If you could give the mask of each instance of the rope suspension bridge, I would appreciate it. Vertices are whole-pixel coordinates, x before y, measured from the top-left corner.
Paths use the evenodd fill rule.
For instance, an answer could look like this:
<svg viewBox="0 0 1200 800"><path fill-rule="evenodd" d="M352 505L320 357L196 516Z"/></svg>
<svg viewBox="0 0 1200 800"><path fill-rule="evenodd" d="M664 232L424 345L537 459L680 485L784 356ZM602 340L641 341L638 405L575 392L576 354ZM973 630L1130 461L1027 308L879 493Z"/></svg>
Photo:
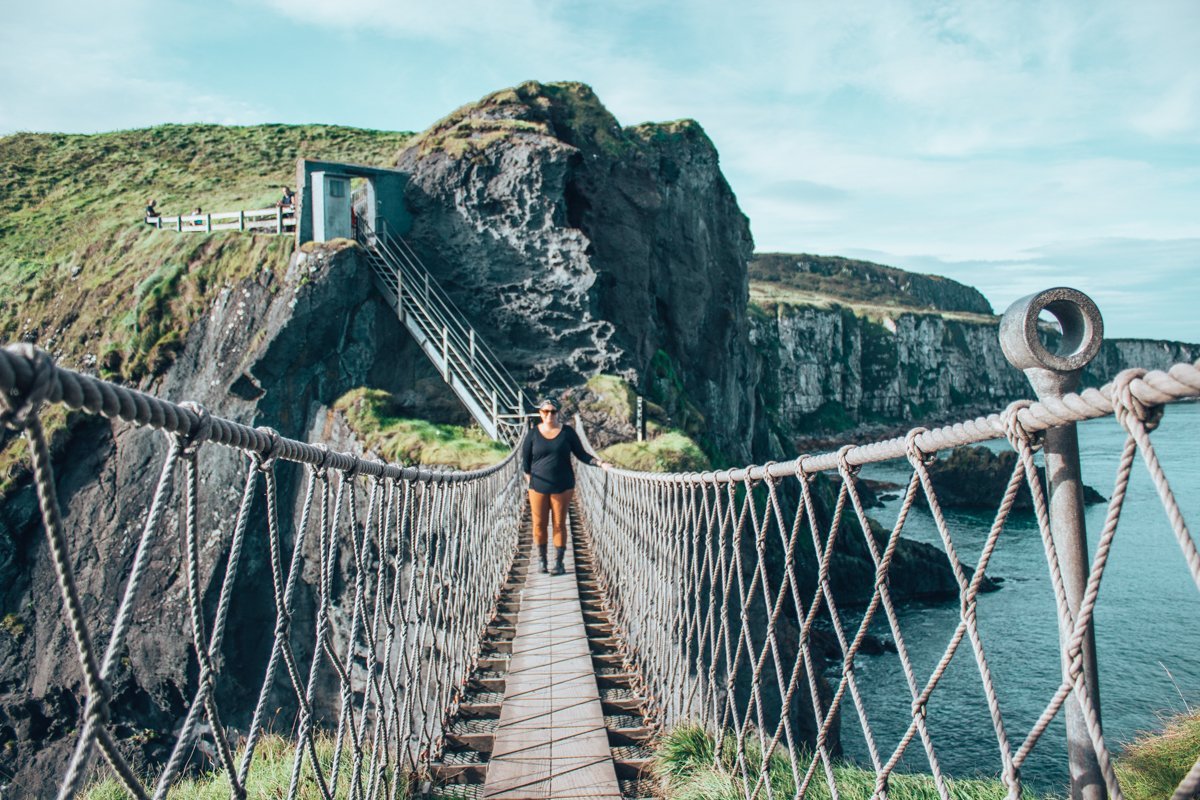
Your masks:
<svg viewBox="0 0 1200 800"><path fill-rule="evenodd" d="M1 422L25 435L45 535L81 677L82 708L72 755L63 766L59 798L76 798L97 773L115 781L131 798L164 798L194 770L201 750L236 798L251 796L256 751L271 728L270 710L282 692L297 712L289 735L295 753L283 797L648 797L652 737L678 723L697 723L716 740L711 758L727 767L736 791L747 798L842 798L837 729L855 725L866 740L874 798L888 798L906 756L923 758L933 797L957 796L938 755L951 746L928 721L950 662L962 650L974 659L991 724L972 734L994 742L993 772L1014 800L1024 795L1022 769L1056 717L1066 716L1073 796L1124 798L1100 719L1100 690L1094 678L1094 612L1133 474L1148 474L1192 581L1200 591L1200 555L1157 455L1153 435L1167 405L1200 397L1200 362L1157 372L1130 369L1102 388L1077 392L1046 384L1046 374L1078 370L1093 342L1077 297L1053 290L1016 312L1010 358L1037 374L1039 399L947 427L786 461L706 473L656 474L582 467L570 524L570 577L531 573L523 481L514 453L492 468L461 473L389 464L298 441L58 367L45 352L20 344L0 351ZM132 558L114 597L82 597L76 580L83 538L62 514L41 412L49 403L165 432L163 457ZM1016 496L1031 492L1061 639L1062 677L1032 727L1017 728L997 692L977 614L986 571L1004 536ZM143 586L153 543L177 535L183 562L181 637L188 637L194 691L169 753L151 775L134 768L116 731L127 711L110 690L137 629L134 612L164 601ZM892 588L905 566L895 555L917 502L928 506L957 588L960 620L932 671L919 670L910 655ZM990 440L1006 441L1018 457L975 563L961 556L928 469L941 451ZM252 557L268 560L275 620L265 672L238 678L257 686L257 701L240 730L223 721L247 713L221 694L222 647L241 570ZM1078 470L1070 474L1075 422L1111 416L1125 432L1105 519L1089 558L1079 561ZM883 624L893 639L911 701L910 723L898 739L878 732L856 663L874 626ZM909 465L899 513L890 531L873 528L864 509L859 469L883 461ZM851 539L870 558L875 578L866 608L848 614L830 581L836 554ZM241 453L243 481L235 503L200 479L203 462L224 447ZM1061 319L1067 354L1038 349L1036 315L1047 307ZM302 502L292 511L280 507L277 483L284 472L303 477ZM302 625L295 608L302 573L312 577L316 609L310 624ZM200 520L217 513L233 521L229 542L205 541ZM821 473L838 477L832 513L820 514L816 484ZM1173 791L1175 800L1200 792L1200 760ZM265 503L265 532L250 529L254 503ZM828 630L838 653L832 675L823 662ZM332 684L336 703L320 708L319 695ZM1035 458L1044 450L1048 485ZM496 405L479 405L497 423Z"/></svg>

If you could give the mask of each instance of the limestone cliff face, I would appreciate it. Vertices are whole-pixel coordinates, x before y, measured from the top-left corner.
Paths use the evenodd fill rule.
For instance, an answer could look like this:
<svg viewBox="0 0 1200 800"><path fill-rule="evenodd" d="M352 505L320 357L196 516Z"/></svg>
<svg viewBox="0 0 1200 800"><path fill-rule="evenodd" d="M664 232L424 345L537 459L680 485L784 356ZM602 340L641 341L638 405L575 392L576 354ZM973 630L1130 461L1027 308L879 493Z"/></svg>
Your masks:
<svg viewBox="0 0 1200 800"><path fill-rule="evenodd" d="M415 221L409 240L517 378L539 392L561 392L600 372L618 374L641 386L658 351L688 368L681 374L688 394L704 415L714 447L740 460L752 455L747 433L755 428L753 395L754 367L746 336L747 261L753 249L748 224L720 171L716 150L698 125L689 121L622 128L585 85L528 83L490 96L449 116L421 137L401 156L398 166L411 174L408 202Z"/></svg>
<svg viewBox="0 0 1200 800"><path fill-rule="evenodd" d="M996 321L900 311L878 323L840 307L822 308L781 303L757 308L750 318L750 338L763 361L761 391L770 417L783 438L839 429L865 422L935 423L1000 409L1013 400L1034 396L1024 375L1009 365L999 346ZM1200 346L1181 343L1141 340L1106 340L1099 355L1084 373L1084 386L1098 386L1112 379L1118 371L1133 366L1158 369L1200 357Z"/></svg>
<svg viewBox="0 0 1200 800"><path fill-rule="evenodd" d="M174 401L195 400L216 414L248 424L271 424L287 436L325 442L338 449L354 450L354 440L338 428L329 408L339 395L357 385L381 386L419 403L423 394L449 394L371 284L353 248L298 254L285 274L269 271L224 291L206 316L187 333L186 344L173 368L149 391ZM0 507L0 598L8 615L0 639L0 773L18 797L52 796L76 735L82 684L30 485L8 493ZM168 442L162 433L87 417L55 460L59 491L80 589L92 621L94 642L103 650ZM196 660L191 656L178 502L153 545L126 655L112 687L120 712L114 715L112 728L137 766L163 760L196 687ZM225 724L245 730L262 679L276 618L261 496L252 517L224 646L219 691ZM202 587L210 615L215 604L247 460L231 449L211 445L200 451ZM305 474L298 466L280 465L278 474L285 549L289 549ZM293 630L312 629L314 573L302 574ZM275 724L287 728L294 705L283 690L270 703L284 714ZM300 635L293 641L298 659L307 664L309 643Z"/></svg>

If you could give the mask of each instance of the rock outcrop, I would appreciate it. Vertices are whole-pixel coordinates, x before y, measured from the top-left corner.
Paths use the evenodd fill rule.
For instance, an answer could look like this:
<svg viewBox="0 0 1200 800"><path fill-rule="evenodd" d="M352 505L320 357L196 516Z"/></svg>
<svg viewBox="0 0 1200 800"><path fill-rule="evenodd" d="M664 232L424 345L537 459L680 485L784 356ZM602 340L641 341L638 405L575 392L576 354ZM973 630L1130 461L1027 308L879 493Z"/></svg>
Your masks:
<svg viewBox="0 0 1200 800"><path fill-rule="evenodd" d="M944 457L934 460L928 467L930 482L942 508L973 509L994 512L1005 493L1017 462L1017 453L1009 449L996 453L983 446L957 448ZM1027 483L1022 482L1013 501L1012 511L1027 512L1034 509L1032 494ZM1106 498L1088 484L1082 484L1083 502L1088 505L1106 502ZM923 492L916 496L917 503L925 506L928 502ZM1039 471L1044 497L1047 493L1044 471Z"/></svg>
<svg viewBox="0 0 1200 800"><path fill-rule="evenodd" d="M806 254L756 253L749 265L749 278L799 289L823 296L903 307L982 314L992 314L992 308L986 298L975 288L941 276L914 273L874 263L838 257Z"/></svg>
<svg viewBox="0 0 1200 800"><path fill-rule="evenodd" d="M738 461L752 457L751 434L755 427L754 366L746 336L747 262L753 249L749 226L719 168L717 151L698 124L689 120L622 128L586 85L530 82L459 109L418 138L401 156L398 166L411 174L408 202L415 220L409 240L455 300L518 377L539 392L560 392L597 373L616 374L642 387L658 352L687 368L681 373L687 394L704 417L711 447Z"/></svg>
<svg viewBox="0 0 1200 800"><path fill-rule="evenodd" d="M763 361L760 389L766 406L764 410L781 439L851 428L865 422L938 424L1000 409L1013 400L1034 397L1026 376L1008 364L998 342L998 318L900 310L882 316L856 313L848 307L760 301L750 316L750 338ZM1185 343L1138 340L1108 340L1082 377L1085 386L1100 386L1129 365L1162 370L1176 363L1200 359L1200 346Z"/></svg>
<svg viewBox="0 0 1200 800"><path fill-rule="evenodd" d="M221 292L215 304L188 333L176 363L150 391L175 401L195 400L213 413L248 424L270 424L284 434L352 451L357 445L328 410L336 398L355 385L375 385L400 395L447 390L367 279L366 267L352 249L320 248L296 255L285 275L268 270ZM82 686L75 649L62 616L60 597L31 488L27 481L6 495L0 507L0 597L8 614L0 632L0 772L18 796L51 796L74 744ZM75 425L54 466L81 595L87 598L90 619L101 621L93 639L104 646L167 445L161 433L90 417ZM178 513L172 510L152 548L126 654L112 689L120 711L112 719L113 730L138 767L164 759L196 687L196 663L191 654ZM264 673L275 617L266 536L254 535L245 549L221 659L224 665L218 688L227 725L245 730ZM212 445L201 450L203 593L212 611L242 483L247 461L233 450ZM308 569L300 580L294 630L312 627L314 571ZM304 479L299 467L279 467L280 508L296 508ZM293 708L285 689L272 702L283 713L275 724L287 727ZM306 661L311 644L298 637L293 641L298 658ZM250 531L266 530L261 506L250 521ZM291 513L282 513L287 548L291 538Z"/></svg>

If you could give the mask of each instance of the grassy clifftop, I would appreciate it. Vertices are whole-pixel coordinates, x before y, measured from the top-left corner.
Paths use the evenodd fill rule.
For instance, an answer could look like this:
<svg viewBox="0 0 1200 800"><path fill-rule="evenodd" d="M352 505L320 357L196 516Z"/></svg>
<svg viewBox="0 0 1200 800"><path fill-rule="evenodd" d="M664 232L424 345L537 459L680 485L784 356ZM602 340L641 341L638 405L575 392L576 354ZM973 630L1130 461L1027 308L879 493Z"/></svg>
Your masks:
<svg viewBox="0 0 1200 800"><path fill-rule="evenodd" d="M109 375L135 380L163 368L188 325L207 308L215 294L243 277L282 270L293 248L290 237L225 233L183 235L150 229L141 220L146 201L153 197L164 214L186 213L197 206L213 212L272 206L282 184L293 184L298 156L390 165L411 135L331 126L261 126L165 125L153 128L91 135L23 133L0 138L0 339L35 341L72 366L99 367Z"/></svg>
<svg viewBox="0 0 1200 800"><path fill-rule="evenodd" d="M977 289L940 276L919 274L869 262L833 256L777 253L756 253L748 266L753 301L761 306L775 301L801 305L826 306L829 302L869 311L881 309L907 310L990 317L993 311L988 301Z"/></svg>

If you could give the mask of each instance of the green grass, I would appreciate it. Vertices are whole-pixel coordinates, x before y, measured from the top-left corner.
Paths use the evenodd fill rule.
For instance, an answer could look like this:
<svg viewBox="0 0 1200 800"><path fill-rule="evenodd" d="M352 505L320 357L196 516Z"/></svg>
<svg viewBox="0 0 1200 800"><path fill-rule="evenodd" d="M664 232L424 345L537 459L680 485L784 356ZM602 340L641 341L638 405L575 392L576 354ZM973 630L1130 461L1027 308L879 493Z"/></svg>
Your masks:
<svg viewBox="0 0 1200 800"><path fill-rule="evenodd" d="M29 454L28 443L23 434L15 431L10 433L8 439L0 450L0 500L4 499L12 488L22 482L31 469ZM83 412L69 410L61 404L45 405L38 411L43 428L43 432L52 455L60 452L69 442L71 429L87 415Z"/></svg>
<svg viewBox="0 0 1200 800"><path fill-rule="evenodd" d="M412 135L329 126L261 126L165 125L152 128L91 135L22 133L0 138L0 338L9 341L25 338L51 350L65 365L99 369L105 376L134 381L161 372L171 363L189 326L203 315L218 293L241 280L268 272L280 278L293 248L293 237L232 232L182 234L152 229L141 221L145 204L153 197L163 215L186 213L198 205L211 212L270 207L284 184L294 184L296 158L309 157L389 165Z"/></svg>
<svg viewBox="0 0 1200 800"><path fill-rule="evenodd" d="M1125 748L1116 761L1116 771L1127 800L1158 800L1169 797L1200 756L1200 711L1190 711L1165 721L1162 732L1144 734Z"/></svg>
<svg viewBox="0 0 1200 800"><path fill-rule="evenodd" d="M739 800L744 797L744 784L736 758L736 746L731 736L726 736L719 761L715 756L716 746L713 736L696 724L681 724L665 735L657 746L654 770L669 800ZM1165 720L1163 731L1145 734L1124 748L1114 763L1126 800L1162 800L1169 797L1200 756L1200 711L1191 711ZM849 764L837 764L833 770L840 796L846 800L868 800L874 788L874 773ZM893 800L932 800L938 797L931 775L895 774L889 782L889 797ZM951 796L957 800L999 800L1007 796L1000 780L976 779L949 780ZM791 797L796 787L787 751L778 749L770 757L767 771L775 796ZM755 736L747 739L746 756L752 781L759 779L762 750ZM806 798L824 800L830 797L823 768L819 767ZM806 755L799 761L802 772L812 760ZM1026 791L1023 796L1032 800L1036 796Z"/></svg>
<svg viewBox="0 0 1200 800"><path fill-rule="evenodd" d="M357 388L340 397L333 406L344 414L350 426L364 446L386 460L406 464L436 465L462 469L473 469L493 465L506 457L510 449L505 445L491 440L477 427L465 427L433 423L422 420L399 418L393 412L394 400L390 394L380 390Z"/></svg>
<svg viewBox="0 0 1200 800"><path fill-rule="evenodd" d="M762 750L755 735L747 738L745 755L751 786L747 787L737 763L736 742L728 735L722 745L720 759L716 758L716 743L711 735L697 725L682 724L665 735L658 746L654 770L669 800L741 800L761 775ZM849 764L837 764L833 771L839 795L843 800L870 800L875 786L875 773ZM937 800L938 794L931 775L893 774L889 783L889 797L893 800ZM1003 800L1008 795L1000 780L962 779L947 781L951 796L957 800ZM768 760L767 777L775 797L792 797L796 790L796 778L785 749L777 748ZM819 766L806 794L807 800L827 800L831 797L823 767ZM799 759L800 777L812 761L807 755Z"/></svg>
<svg viewBox="0 0 1200 800"><path fill-rule="evenodd" d="M527 82L495 92L457 109L433 125L412 142L422 154L441 152L459 159L485 158L484 152L493 144L522 137L543 137L561 140L586 152L620 159L655 147L668 149L678 140L707 136L699 124L691 120L641 124L624 128L604 106L589 86L578 82Z"/></svg>
<svg viewBox="0 0 1200 800"><path fill-rule="evenodd" d="M905 309L931 312L954 312L989 320L993 310L979 290L940 276L912 273L888 266L834 256L779 253L756 253L748 265L749 279L759 284L758 297L751 297L759 302L771 302L769 288L778 291L780 301L806 305L837 301L863 311L890 313Z"/></svg>
<svg viewBox="0 0 1200 800"><path fill-rule="evenodd" d="M269 734L262 737L256 746L246 788L248 798L283 798L289 788L295 751L293 743L279 735ZM225 770L215 770L179 782L167 793L168 800L229 800L230 786ZM131 800L131 795L114 779L109 778L88 787L81 796L82 800ZM336 798L349 798L353 768L353 752L344 746L339 765ZM301 800L319 800L323 797L316 781L311 764L306 757L297 794ZM318 736L315 740L318 758L324 775L329 779L334 755L334 742L331 736ZM410 795L406 781L400 788L399 797L406 798ZM390 770L384 774L388 781L396 780L394 772ZM242 754L240 750L234 758L239 766Z"/></svg>
<svg viewBox="0 0 1200 800"><path fill-rule="evenodd" d="M632 385L626 380L618 376L606 374L598 374L588 379L585 385L591 394L586 403L581 404L581 411L607 416L617 420L635 422L636 416L636 393Z"/></svg>
<svg viewBox="0 0 1200 800"><path fill-rule="evenodd" d="M711 466L708 458L695 442L679 431L666 431L655 437L642 442L623 442L606 447L600 454L603 459L624 468L641 471L660 472L683 472L708 470Z"/></svg>

